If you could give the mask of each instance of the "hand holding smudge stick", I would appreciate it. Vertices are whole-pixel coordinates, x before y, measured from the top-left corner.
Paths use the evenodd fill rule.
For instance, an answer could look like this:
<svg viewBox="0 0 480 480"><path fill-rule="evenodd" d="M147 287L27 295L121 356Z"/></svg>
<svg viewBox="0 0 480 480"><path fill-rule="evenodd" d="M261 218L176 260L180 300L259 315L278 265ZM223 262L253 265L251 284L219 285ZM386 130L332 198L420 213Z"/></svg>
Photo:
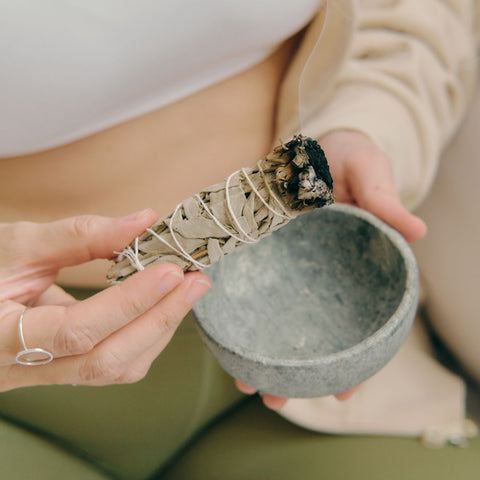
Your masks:
<svg viewBox="0 0 480 480"><path fill-rule="evenodd" d="M243 244L254 243L281 227L297 216L313 209L333 203L333 183L325 156L319 144L308 137L297 135L290 141L277 147L253 168L244 168L231 174L224 182L210 187L179 204L172 213L160 220L120 253L116 263L106 275L110 282L117 283L139 270L156 263L169 262L177 264L185 271L200 270L214 263Z"/></svg>

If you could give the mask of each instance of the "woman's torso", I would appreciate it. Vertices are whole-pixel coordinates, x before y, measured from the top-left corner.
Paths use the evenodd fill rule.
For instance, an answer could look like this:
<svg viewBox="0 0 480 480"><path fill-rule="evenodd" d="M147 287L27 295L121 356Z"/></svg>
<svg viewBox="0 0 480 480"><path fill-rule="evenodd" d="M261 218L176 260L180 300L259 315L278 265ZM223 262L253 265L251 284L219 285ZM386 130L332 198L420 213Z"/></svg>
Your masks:
<svg viewBox="0 0 480 480"><path fill-rule="evenodd" d="M157 210L159 214L167 213L179 201L195 193L201 188L220 181L235 169L252 164L269 149L272 139L276 92L281 74L289 57L292 45L288 42L266 60L244 72L175 103L63 146L32 154L1 159L3 185L0 191L0 215L3 221L22 219L45 221L66 216L87 213L118 215L149 206Z"/></svg>

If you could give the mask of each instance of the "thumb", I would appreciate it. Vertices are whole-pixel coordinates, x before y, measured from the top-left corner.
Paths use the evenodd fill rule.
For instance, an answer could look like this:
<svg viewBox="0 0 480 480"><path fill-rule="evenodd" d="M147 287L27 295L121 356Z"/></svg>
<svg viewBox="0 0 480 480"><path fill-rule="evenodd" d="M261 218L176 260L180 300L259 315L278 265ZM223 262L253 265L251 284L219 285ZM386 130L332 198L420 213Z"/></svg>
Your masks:
<svg viewBox="0 0 480 480"><path fill-rule="evenodd" d="M374 191L368 191L359 201L359 206L369 211L398 231L407 241L411 243L420 240L426 233L426 225L421 219L411 213L403 206L397 193L394 189L385 188Z"/></svg>
<svg viewBox="0 0 480 480"><path fill-rule="evenodd" d="M414 242L422 238L426 233L426 225L422 220L409 212L403 205L395 185L392 168L386 156L381 152L376 151L366 155L358 161L350 163L347 171L348 181L353 196L358 206L372 213L395 229L409 242Z"/></svg>
<svg viewBox="0 0 480 480"><path fill-rule="evenodd" d="M22 240L18 242L17 247L29 245L18 253L25 259L26 257L36 265L44 265L50 268L59 268L81 264L97 258L111 258L114 251L120 251L136 237L155 222L159 218L153 210L147 209L130 215L126 217L116 218L91 215L78 216L47 223L35 223L23 222L19 224L17 233L21 235Z"/></svg>

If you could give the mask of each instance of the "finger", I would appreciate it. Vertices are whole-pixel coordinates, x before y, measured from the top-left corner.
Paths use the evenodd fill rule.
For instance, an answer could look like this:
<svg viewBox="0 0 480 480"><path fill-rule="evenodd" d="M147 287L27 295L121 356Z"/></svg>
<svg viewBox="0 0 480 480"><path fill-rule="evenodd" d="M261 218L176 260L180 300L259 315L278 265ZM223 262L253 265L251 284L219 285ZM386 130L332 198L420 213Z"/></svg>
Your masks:
<svg viewBox="0 0 480 480"><path fill-rule="evenodd" d="M236 379L235 380L235 384L238 390L243 393L248 394L252 394L256 393L257 390L255 388L248 385Z"/></svg>
<svg viewBox="0 0 480 480"><path fill-rule="evenodd" d="M359 386L357 386L352 388L334 395L337 400L342 401L348 400L348 399L352 397L359 388Z"/></svg>
<svg viewBox="0 0 480 480"><path fill-rule="evenodd" d="M287 403L288 399L268 394L262 394L262 397L264 405L268 408L272 410L278 410L280 409Z"/></svg>
<svg viewBox="0 0 480 480"><path fill-rule="evenodd" d="M350 163L346 172L347 182L351 187L351 192L359 207L369 211L387 223L403 235L407 241L412 242L419 240L426 234L426 226L423 221L406 210L402 204L395 185L390 164L384 155L378 154L368 158Z"/></svg>
<svg viewBox="0 0 480 480"><path fill-rule="evenodd" d="M352 204L356 203L354 198L344 182L334 182L334 188L333 193L335 201L341 203Z"/></svg>
<svg viewBox="0 0 480 480"><path fill-rule="evenodd" d="M105 338L147 311L157 303L183 280L183 273L178 266L166 263L151 267L128 278L121 284L113 286L83 301L67 307L57 306L42 306L29 309L24 316L23 323L25 341L29 348L42 348L51 352L55 358L87 353ZM5 343L5 350L0 353L0 364L12 364L16 353L22 348L18 335L18 319L25 306L11 302L3 302L3 316L0 308L0 337ZM17 308L12 308L12 303Z"/></svg>
<svg viewBox="0 0 480 480"><path fill-rule="evenodd" d="M197 297L202 295L209 287L209 282L203 274L196 273L190 276L161 301L143 315L109 337L88 354L55 359L50 364L39 366L34 369L13 365L11 369L17 377L16 381L19 386L38 384L66 384L70 383L90 385L104 385L118 383L129 383L140 380L146 373L156 355L153 354L152 348L163 348L168 342L181 320L191 308Z"/></svg>
<svg viewBox="0 0 480 480"><path fill-rule="evenodd" d="M280 409L287 403L288 399L281 397L276 396L269 394L265 393L261 394L263 402L269 409L276 410ZM252 394L256 393L256 389L236 379L235 380L235 384L238 389L243 393L248 394Z"/></svg>
<svg viewBox="0 0 480 480"><path fill-rule="evenodd" d="M74 297L63 290L63 289L56 285L51 285L47 290L38 297L30 306L32 307L48 305L55 305L68 306L77 303L77 301Z"/></svg>
<svg viewBox="0 0 480 480"><path fill-rule="evenodd" d="M15 225L16 255L21 256L26 264L32 264L38 269L46 266L56 269L63 267L77 265L98 258L111 258L114 251L120 251L136 237L157 220L157 216L153 211L148 209L122 218L114 218L91 215L78 216L47 223L40 223L20 222Z"/></svg>
<svg viewBox="0 0 480 480"><path fill-rule="evenodd" d="M23 349L19 336L18 329L18 321L21 313L25 308L26 306L13 301L2 301L0 304L0 367L4 365L9 365L13 363L15 354L19 351Z"/></svg>
<svg viewBox="0 0 480 480"><path fill-rule="evenodd" d="M256 389L236 379L235 380L235 384L238 389L243 393L248 394L252 394L256 393ZM338 400L343 401L348 399L359 389L359 385L343 392L338 393L335 396ZM280 408L285 404L279 401L282 400L287 400L281 397L275 397L270 395L264 394L263 397L267 396L266 400L269 404L273 404L274 407L280 405Z"/></svg>
<svg viewBox="0 0 480 480"><path fill-rule="evenodd" d="M419 240L425 236L427 228L424 222L419 218L409 212L404 208L396 194L389 191L377 191L376 193L372 192L364 196L359 206L369 211L387 223L399 232L408 242L412 243Z"/></svg>
<svg viewBox="0 0 480 480"><path fill-rule="evenodd" d="M139 381L146 375L152 363L161 353L170 341L179 325L198 299L206 293L210 287L210 281L207 276L199 272L188 274L183 282L150 311L142 317L120 330L103 342L90 358L79 368L79 382L99 382L99 384L110 383L130 383ZM109 364L108 359L114 359L114 368Z"/></svg>

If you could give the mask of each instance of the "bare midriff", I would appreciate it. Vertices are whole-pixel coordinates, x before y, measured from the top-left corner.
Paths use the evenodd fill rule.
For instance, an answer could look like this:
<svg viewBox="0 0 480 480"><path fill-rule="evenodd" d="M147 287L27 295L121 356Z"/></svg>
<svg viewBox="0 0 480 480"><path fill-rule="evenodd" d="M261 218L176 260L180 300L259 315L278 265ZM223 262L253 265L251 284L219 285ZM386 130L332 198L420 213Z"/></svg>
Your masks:
<svg viewBox="0 0 480 480"><path fill-rule="evenodd" d="M0 222L27 220L44 222L75 215L92 214L115 216L123 215L148 207L152 208L161 216L165 215L178 203L208 186L219 182L238 168L252 165L272 147L276 101L280 81L292 52L294 39L290 39L263 62L241 73L170 105L69 144L45 151L27 155L0 159L2 186L0 190ZM82 286L103 286L107 266L105 262L94 262L80 268L70 268L60 273L60 283Z"/></svg>

